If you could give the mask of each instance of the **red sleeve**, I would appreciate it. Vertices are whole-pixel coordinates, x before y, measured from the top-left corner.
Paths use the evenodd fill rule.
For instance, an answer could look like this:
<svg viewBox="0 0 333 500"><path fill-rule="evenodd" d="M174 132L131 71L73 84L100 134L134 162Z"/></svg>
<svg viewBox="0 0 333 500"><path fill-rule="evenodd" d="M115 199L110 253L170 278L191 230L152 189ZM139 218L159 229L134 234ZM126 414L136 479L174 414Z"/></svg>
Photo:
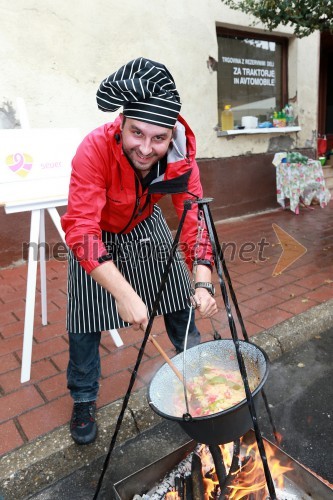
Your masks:
<svg viewBox="0 0 333 500"><path fill-rule="evenodd" d="M194 258L195 246L197 242L198 226L198 206L195 202L188 211L185 220L180 239L182 246L181 250L184 252L187 265L191 271L192 270ZM204 223L204 228L197 252L197 256L198 260L203 260L209 262L212 267L213 265L213 254L206 227ZM191 160L192 171L189 179L188 190L190 192L201 198L203 195L203 191L200 179L200 175L198 166L195 160ZM184 207L184 201L193 198L187 193L186 193L172 195L172 200L179 219L181 218Z"/></svg>
<svg viewBox="0 0 333 500"><path fill-rule="evenodd" d="M72 171L69 190L69 195L67 212L61 219L62 227L65 232L67 244L84 269L89 273L99 265L98 258L107 254L104 244L101 239L100 219L102 210L105 204L106 196L106 182L105 178L108 155L107 143L102 129L98 129L86 137L80 145L72 162Z"/></svg>

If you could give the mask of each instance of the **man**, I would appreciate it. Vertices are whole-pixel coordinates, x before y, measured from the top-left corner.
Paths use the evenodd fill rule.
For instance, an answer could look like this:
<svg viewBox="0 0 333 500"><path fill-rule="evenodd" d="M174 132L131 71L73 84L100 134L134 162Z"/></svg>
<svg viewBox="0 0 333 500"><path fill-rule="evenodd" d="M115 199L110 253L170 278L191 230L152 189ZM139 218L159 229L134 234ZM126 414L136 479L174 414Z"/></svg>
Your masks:
<svg viewBox="0 0 333 500"><path fill-rule="evenodd" d="M135 330L146 329L172 242L171 234L156 202L165 194L170 193L178 216L182 214L184 200L202 195L198 166L195 161L195 141L193 133L179 114L181 106L178 93L172 76L162 64L139 57L125 65L102 82L97 93L98 107L104 111L115 111L123 105L123 113L114 121L92 131L81 143L73 160L67 213L61 218L69 249L68 298L67 329L69 333L70 359L67 372L68 384L74 405L70 428L74 442L87 445L97 437L95 412L100 372L99 346L101 331L132 325ZM209 317L217 312L211 280L212 254L203 226L198 237L198 208L194 203L186 217L181 238L188 268L192 269L194 248L196 257L195 294L194 299L201 317ZM178 254L172 264L157 313L163 314L168 335L177 352L181 352L189 315L188 298L191 284L186 266ZM189 330L188 347L200 343L200 335L192 319Z"/></svg>

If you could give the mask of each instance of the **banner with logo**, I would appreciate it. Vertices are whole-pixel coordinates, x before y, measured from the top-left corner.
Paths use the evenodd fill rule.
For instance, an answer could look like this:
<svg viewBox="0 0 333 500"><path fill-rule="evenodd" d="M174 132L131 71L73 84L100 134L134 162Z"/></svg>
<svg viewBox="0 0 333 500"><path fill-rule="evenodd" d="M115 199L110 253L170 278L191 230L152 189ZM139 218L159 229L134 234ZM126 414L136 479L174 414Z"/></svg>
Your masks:
<svg viewBox="0 0 333 500"><path fill-rule="evenodd" d="M71 169L71 162L80 141L79 129L10 129L0 130L0 204L17 201L25 201L59 199L67 196Z"/></svg>

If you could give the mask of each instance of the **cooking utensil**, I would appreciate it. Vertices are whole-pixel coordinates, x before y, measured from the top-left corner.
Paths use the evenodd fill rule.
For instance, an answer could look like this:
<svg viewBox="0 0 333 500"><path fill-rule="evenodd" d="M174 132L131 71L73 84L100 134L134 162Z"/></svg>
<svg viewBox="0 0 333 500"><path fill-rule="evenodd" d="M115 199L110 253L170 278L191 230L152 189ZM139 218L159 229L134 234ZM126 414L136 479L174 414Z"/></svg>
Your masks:
<svg viewBox="0 0 333 500"><path fill-rule="evenodd" d="M188 418L184 399L184 411L177 414L173 402L176 391L176 387L179 382L168 364L164 364L157 372L150 383L148 390L148 401L151 407L156 413L165 418L176 421L190 437L198 442L208 444L222 444L233 441L246 433L252 426L252 421L246 399L226 410L205 416ZM186 350L186 360L187 382L193 377L202 375L204 366L208 364L224 370L237 370L238 366L234 342L230 339L222 339L204 343ZM245 365L248 379L254 378L258 380L258 384L251 394L255 403L268 375L268 359L266 353L259 347L249 342L239 341L240 349ZM183 363L183 352L172 358L172 363L181 371Z"/></svg>
<svg viewBox="0 0 333 500"><path fill-rule="evenodd" d="M160 345L154 338L155 337L150 336L149 339L151 341L158 351L162 356L166 362L170 367L179 379L182 383L183 381L183 377L181 373L174 364Z"/></svg>

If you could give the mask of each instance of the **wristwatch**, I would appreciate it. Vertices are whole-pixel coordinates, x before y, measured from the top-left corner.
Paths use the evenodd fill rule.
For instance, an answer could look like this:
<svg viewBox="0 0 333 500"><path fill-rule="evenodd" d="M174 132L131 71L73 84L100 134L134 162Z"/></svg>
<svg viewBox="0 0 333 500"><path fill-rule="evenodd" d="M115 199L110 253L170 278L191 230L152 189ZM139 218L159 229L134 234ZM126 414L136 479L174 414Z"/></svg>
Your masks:
<svg viewBox="0 0 333 500"><path fill-rule="evenodd" d="M215 294L215 289L214 285L210 282L199 282L195 283L195 289L199 288L203 288L207 289L212 296L216 295Z"/></svg>

